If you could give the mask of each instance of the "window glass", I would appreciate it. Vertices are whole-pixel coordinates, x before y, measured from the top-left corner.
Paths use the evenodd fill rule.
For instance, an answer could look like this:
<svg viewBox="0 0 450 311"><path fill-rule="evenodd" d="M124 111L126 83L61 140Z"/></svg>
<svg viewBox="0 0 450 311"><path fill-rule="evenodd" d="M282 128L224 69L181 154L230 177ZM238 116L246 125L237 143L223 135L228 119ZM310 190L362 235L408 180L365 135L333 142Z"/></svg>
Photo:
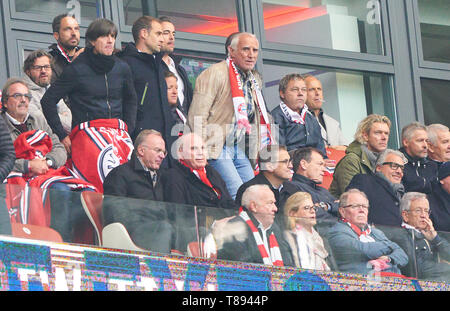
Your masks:
<svg viewBox="0 0 450 311"><path fill-rule="evenodd" d="M169 16L175 25L178 31L219 36L227 37L231 33L238 31L238 25L235 2L234 0L191 0L188 5L185 3L181 4L180 0L155 0L153 4L158 16ZM143 1L135 0L122 0L126 25L132 25L135 20L143 14L144 10Z"/></svg>
<svg viewBox="0 0 450 311"><path fill-rule="evenodd" d="M423 104L424 116L424 120L426 125L437 123L443 124L450 127L449 108L450 88L450 81L437 80L431 79L421 79L422 98Z"/></svg>
<svg viewBox="0 0 450 311"><path fill-rule="evenodd" d="M450 18L449 20L450 2L447 0L418 0L419 10L421 35L424 60L438 62L450 63Z"/></svg>
<svg viewBox="0 0 450 311"><path fill-rule="evenodd" d="M90 22L99 16L98 11L99 6L98 0L85 0L81 1L75 0L70 1L64 0L53 0L49 1L45 0L36 0L32 1L26 0L15 0L15 8L16 12L19 12L32 14L56 16L63 13L68 12L74 15L78 21L82 20Z"/></svg>
<svg viewBox="0 0 450 311"><path fill-rule="evenodd" d="M270 42L308 46L348 51L383 55L384 53L381 19L380 2L375 0L263 0L263 7L265 39Z"/></svg>
<svg viewBox="0 0 450 311"><path fill-rule="evenodd" d="M368 115L373 113L387 116L392 122L389 144L390 148L398 148L397 144L396 133L397 134L392 81L392 77L386 74L364 73L349 71L338 71L333 69L323 68L313 68L305 66L300 67L288 66L282 66L265 61L263 67L265 91L265 99L269 110L273 110L281 101L279 97L279 82L285 75L293 73L306 74L314 76L321 82L323 91L323 99L322 108L324 112L339 122L343 133L347 143L352 142L358 123Z"/></svg>
<svg viewBox="0 0 450 311"><path fill-rule="evenodd" d="M200 58L189 56L182 56L181 63L180 61L181 66L185 69L189 79L194 89L195 87L195 81L198 76L201 72L209 67L213 64L219 62L220 60Z"/></svg>

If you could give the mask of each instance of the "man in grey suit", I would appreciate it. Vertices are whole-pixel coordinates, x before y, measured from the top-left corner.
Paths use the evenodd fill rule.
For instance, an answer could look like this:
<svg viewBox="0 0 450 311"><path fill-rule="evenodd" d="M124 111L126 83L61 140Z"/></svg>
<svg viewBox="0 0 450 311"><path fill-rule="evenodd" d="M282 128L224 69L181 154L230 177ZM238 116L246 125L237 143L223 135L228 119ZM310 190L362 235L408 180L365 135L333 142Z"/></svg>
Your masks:
<svg viewBox="0 0 450 311"><path fill-rule="evenodd" d="M305 80L307 88L307 98L306 103L309 109L317 119L320 125L321 129L321 133L324 140L326 146L329 146L335 149L341 150L345 150L348 143L342 133L339 122L328 115L323 111L322 106L324 101L323 98L323 90L321 82L316 77L309 75L305 76Z"/></svg>
<svg viewBox="0 0 450 311"><path fill-rule="evenodd" d="M408 258L405 252L395 243L389 240L382 231L368 225L368 221L369 201L364 193L356 189L351 189L340 196L339 211L341 218L328 232L327 237L336 262L340 271L346 272L367 274L373 272L386 272L401 273L399 267L405 266L408 262Z"/></svg>

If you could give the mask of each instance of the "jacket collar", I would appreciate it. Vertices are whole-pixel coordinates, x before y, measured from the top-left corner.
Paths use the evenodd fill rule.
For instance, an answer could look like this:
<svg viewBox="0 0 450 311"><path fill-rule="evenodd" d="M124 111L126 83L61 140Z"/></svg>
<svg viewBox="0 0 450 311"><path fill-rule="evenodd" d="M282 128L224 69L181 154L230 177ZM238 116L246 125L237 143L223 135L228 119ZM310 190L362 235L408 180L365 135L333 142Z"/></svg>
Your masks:
<svg viewBox="0 0 450 311"><path fill-rule="evenodd" d="M429 161L426 157L424 158L419 158L410 156L406 151L404 147L402 147L398 150L400 151L404 154L408 161L408 163L410 163L414 166L423 165L428 163Z"/></svg>
<svg viewBox="0 0 450 311"><path fill-rule="evenodd" d="M317 184L312 180L302 175L295 173L294 174L291 180L306 184L314 188L317 188Z"/></svg>

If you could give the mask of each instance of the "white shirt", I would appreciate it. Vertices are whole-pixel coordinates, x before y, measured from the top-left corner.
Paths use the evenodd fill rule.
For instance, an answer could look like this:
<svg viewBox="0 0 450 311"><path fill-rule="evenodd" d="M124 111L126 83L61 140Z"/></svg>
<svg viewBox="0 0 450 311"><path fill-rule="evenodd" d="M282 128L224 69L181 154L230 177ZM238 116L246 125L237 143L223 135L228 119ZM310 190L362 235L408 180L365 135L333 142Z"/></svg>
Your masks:
<svg viewBox="0 0 450 311"><path fill-rule="evenodd" d="M181 77L178 73L175 66L175 63L171 57L168 57L169 61L168 67L171 72L174 73L177 78L178 90L178 98L181 106L182 104L183 106L184 96L184 85L183 81Z"/></svg>

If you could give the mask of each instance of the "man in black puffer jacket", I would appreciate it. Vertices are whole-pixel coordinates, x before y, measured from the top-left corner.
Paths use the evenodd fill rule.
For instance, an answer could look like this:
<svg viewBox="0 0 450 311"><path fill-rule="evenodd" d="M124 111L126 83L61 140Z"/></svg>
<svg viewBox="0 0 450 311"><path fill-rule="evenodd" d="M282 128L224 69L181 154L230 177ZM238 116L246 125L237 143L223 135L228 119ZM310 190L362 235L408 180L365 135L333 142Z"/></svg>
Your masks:
<svg viewBox="0 0 450 311"><path fill-rule="evenodd" d="M92 183L101 191L103 180L112 168L127 161L133 149L131 139L126 131L133 132L135 125L137 102L130 69L127 64L112 54L118 29L111 21L104 19L98 19L91 23L86 32L86 40L88 48L69 65L65 67L61 76L47 91L41 100L44 114L51 128L58 136L69 154L72 152L73 168L80 176ZM72 132L70 136L65 133L58 115L56 103L67 94L71 102L72 122ZM90 137L92 142L77 138L79 131ZM77 156L84 162L89 155L92 163L75 163ZM86 145L93 142L101 152ZM100 134L92 134L91 130L104 132ZM97 165L96 157L101 157L102 161ZM92 154L85 153L92 150ZM77 147L74 146L77 139ZM103 162L103 158L108 162ZM74 144L72 149L72 140Z"/></svg>
<svg viewBox="0 0 450 311"><path fill-rule="evenodd" d="M137 95L138 106L137 111L136 127L134 133L130 133L133 139L144 129L154 129L162 134L167 146L167 150L170 150L173 143L178 136L178 131L172 136L171 131L175 123L171 113L167 98L167 88L164 75L165 68L162 62L162 55L160 51L163 40L161 24L158 19L148 16L144 16L135 21L132 28L132 32L135 43L128 43L122 52L117 55L130 66L134 85ZM167 162L171 162L169 155L163 163L163 167L167 167Z"/></svg>

